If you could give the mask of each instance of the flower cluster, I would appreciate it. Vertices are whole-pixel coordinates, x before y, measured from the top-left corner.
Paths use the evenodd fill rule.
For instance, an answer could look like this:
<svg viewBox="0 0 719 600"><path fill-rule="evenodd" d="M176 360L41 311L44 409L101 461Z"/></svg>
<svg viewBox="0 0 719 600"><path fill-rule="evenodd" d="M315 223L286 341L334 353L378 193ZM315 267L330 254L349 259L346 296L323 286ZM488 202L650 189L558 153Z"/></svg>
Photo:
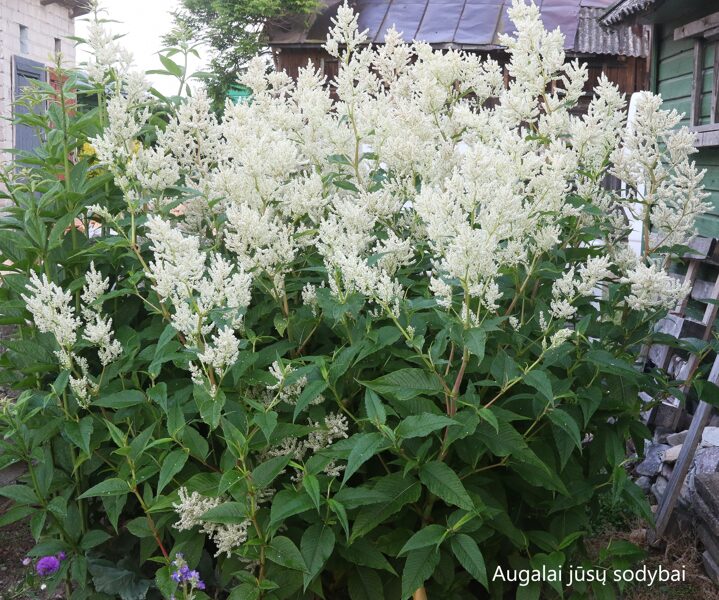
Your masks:
<svg viewBox="0 0 719 600"><path fill-rule="evenodd" d="M72 294L63 290L49 280L44 273L41 278L33 271L27 288L29 295L22 295L39 331L49 333L53 335L59 347L55 352L61 365L72 372L69 379L70 386L79 404L86 407L90 401L90 396L98 392L98 387L90 373L88 360L79 354L75 348L78 343L78 331L84 326L82 338L97 349L100 362L103 368L119 358L122 353L122 344L113 336L112 319L102 314L102 297L109 289L109 278L103 278L92 262L85 276L85 284L80 295L82 318L77 317Z"/></svg>
<svg viewBox="0 0 719 600"><path fill-rule="evenodd" d="M60 568L62 561L67 557L63 551L55 555L42 556L37 562L35 566L36 571L39 576L44 577L55 574ZM26 564L24 560L22 564ZM29 564L29 560L28 560L27 564Z"/></svg>
<svg viewBox="0 0 719 600"><path fill-rule="evenodd" d="M180 502L172 504L180 518L173 526L180 531L187 530L199 527L201 532L210 535L217 547L216 557L224 553L229 557L233 549L242 545L247 539L247 530L250 524L249 519L237 524L216 524L202 519L203 515L211 509L220 506L223 502L222 498L204 496L195 491L189 494L186 488L179 488L178 493Z"/></svg>
<svg viewBox="0 0 719 600"><path fill-rule="evenodd" d="M292 437L285 438L280 445L272 447L268 450L267 455L272 457L277 456L291 456L293 460L298 461L304 460L308 452L313 455L318 452L331 446L336 440L348 438L348 419L343 415L335 413L329 413L322 423L309 420L308 424L311 430L306 440ZM324 473L332 477L338 477L345 468L341 465L337 465L335 460L331 460L323 469ZM301 474L297 473L296 479L301 478Z"/></svg>
<svg viewBox="0 0 719 600"><path fill-rule="evenodd" d="M181 586L183 600L191 600L194 596L194 591L197 590L201 591L205 590L206 586L197 570L191 570L186 562L182 553L177 553L172 563L175 569L170 576L173 581ZM174 594L170 600L175 600L176 596Z"/></svg>

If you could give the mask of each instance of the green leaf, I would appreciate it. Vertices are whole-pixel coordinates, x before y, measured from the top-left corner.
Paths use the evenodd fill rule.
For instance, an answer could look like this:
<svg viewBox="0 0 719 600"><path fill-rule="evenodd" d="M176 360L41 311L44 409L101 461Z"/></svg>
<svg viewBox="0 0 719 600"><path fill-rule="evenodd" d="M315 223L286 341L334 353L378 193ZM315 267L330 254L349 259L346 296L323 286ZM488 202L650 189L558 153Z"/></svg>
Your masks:
<svg viewBox="0 0 719 600"><path fill-rule="evenodd" d="M157 494L160 494L166 485L171 481L174 476L182 470L188 459L188 453L181 449L178 449L171 452L164 458L160 471L157 489Z"/></svg>
<svg viewBox="0 0 719 600"><path fill-rule="evenodd" d="M282 490L275 495L271 504L270 513L270 521L271 525L276 525L281 523L288 517L305 512L313 508L313 503L310 497L305 493L292 490Z"/></svg>
<svg viewBox="0 0 719 600"><path fill-rule="evenodd" d="M304 574L304 589L306 590L310 583L320 572L322 568L331 555L335 545L335 536L333 530L323 523L316 523L305 530L300 543L301 552L309 571Z"/></svg>
<svg viewBox="0 0 719 600"><path fill-rule="evenodd" d="M69 420L65 422L64 429L65 434L70 440L74 444L84 452L88 456L91 454L89 442L94 429L93 418L88 414L78 422Z"/></svg>
<svg viewBox="0 0 719 600"><path fill-rule="evenodd" d="M214 398L204 386L195 384L193 390L193 396L203 421L213 430L218 427L226 400L225 394L221 389L217 389Z"/></svg>
<svg viewBox="0 0 719 600"><path fill-rule="evenodd" d="M432 524L425 527L413 535L405 544L399 552L397 556L401 556L411 551L430 546L438 546L443 539L447 531L446 528L436 524Z"/></svg>
<svg viewBox="0 0 719 600"><path fill-rule="evenodd" d="M52 250L61 245L65 234L73 224L76 217L80 209L73 209L71 212L65 214L56 221L55 222L48 238L48 250Z"/></svg>
<svg viewBox="0 0 719 600"><path fill-rule="evenodd" d="M490 408L483 407L478 410L478 414L482 420L486 421L490 425L492 426L496 433L499 433L499 423L497 418Z"/></svg>
<svg viewBox="0 0 719 600"><path fill-rule="evenodd" d="M383 404L379 396L375 392L368 388L365 391L365 395L364 399L367 416L370 421L382 424L386 423L386 412Z"/></svg>
<svg viewBox="0 0 719 600"><path fill-rule="evenodd" d="M252 471L251 476L252 481L255 486L260 489L267 487L279 474L287 465L291 459L290 455L271 458L261 463Z"/></svg>
<svg viewBox="0 0 719 600"><path fill-rule="evenodd" d="M435 461L424 464L420 469L419 476L421 481L431 492L449 504L457 506L465 510L470 511L474 511L474 504L465 489L461 481L454 471L443 462Z"/></svg>
<svg viewBox="0 0 719 600"><path fill-rule="evenodd" d="M534 388L548 400L553 401L554 397L550 380L546 373L540 370L534 369L525 374L523 378L524 383Z"/></svg>
<svg viewBox="0 0 719 600"><path fill-rule="evenodd" d="M148 372L155 378L159 375L163 362L165 362L164 357L174 353L172 348L167 350L168 343L173 340L177 333L173 326L168 324L163 331L158 340L153 359L148 368Z"/></svg>
<svg viewBox="0 0 719 600"><path fill-rule="evenodd" d="M421 486L417 480L410 476L403 477L401 473L395 473L381 478L372 490L379 497L384 498L380 501L369 505L362 508L355 519L351 537L351 542L363 536L397 512L405 505L418 500L421 492Z"/></svg>
<svg viewBox="0 0 719 600"><path fill-rule="evenodd" d="M81 549L87 551L107 541L111 536L105 531L95 529L87 532L81 539L80 544Z"/></svg>
<svg viewBox="0 0 719 600"><path fill-rule="evenodd" d="M370 569L359 567L351 572L348 581L348 588L350 600L382 600L385 596L382 581L378 573Z"/></svg>
<svg viewBox="0 0 719 600"><path fill-rule="evenodd" d="M339 547L339 552L342 556L346 560L354 564L377 570L384 570L396 576L396 572L392 566L381 551L376 547L376 543L365 538L360 538L352 543L349 547Z"/></svg>
<svg viewBox="0 0 719 600"><path fill-rule="evenodd" d="M488 590L488 584L485 561L481 552L476 542L469 535L463 534L457 534L451 538L450 542L451 548L460 565Z"/></svg>
<svg viewBox="0 0 719 600"><path fill-rule="evenodd" d="M339 502L334 499L330 498L328 501L328 505L332 511L336 516L345 533L347 539L349 539L350 532L349 523L347 516L346 510L343 504Z"/></svg>
<svg viewBox="0 0 719 600"><path fill-rule="evenodd" d="M571 415L564 410L560 409L554 409L548 413L548 417L553 424L568 434L574 445L579 449L581 449L581 433L578 425Z"/></svg>
<svg viewBox="0 0 719 600"><path fill-rule="evenodd" d="M145 450L152 436L154 430L155 424L153 423L137 435L132 441L129 446L130 450L128 455L131 459L136 461Z"/></svg>
<svg viewBox="0 0 719 600"><path fill-rule="evenodd" d="M437 415L430 413L425 413L418 415L407 416L398 426L396 430L397 435L405 439L419 437L424 437L437 430L453 425L458 425L457 421L442 415Z"/></svg>
<svg viewBox="0 0 719 600"><path fill-rule="evenodd" d="M420 395L429 395L443 393L443 388L441 382L438 377L421 369L413 368L406 368L388 374L372 381L366 382L361 382L364 386L374 391L379 394L391 394L401 400L408 400Z"/></svg>
<svg viewBox="0 0 719 600"><path fill-rule="evenodd" d="M268 443L272 434L277 425L278 419L278 414L274 411L267 412L255 414L253 421L258 426L265 436Z"/></svg>
<svg viewBox="0 0 719 600"><path fill-rule="evenodd" d="M288 538L284 536L277 536L272 540L267 548L266 553L268 559L277 564L293 570L297 570L308 574L308 569L302 555L293 542Z"/></svg>
<svg viewBox="0 0 719 600"><path fill-rule="evenodd" d="M480 328L472 328L464 331L464 342L466 347L470 352L473 355L477 357L477 362L481 362L483 359L485 354L486 332Z"/></svg>
<svg viewBox="0 0 719 600"><path fill-rule="evenodd" d="M412 551L407 557L402 575L402 589L401 598L405 600L413 595L415 591L423 586L425 582L433 573L439 562L440 554L437 548L433 547L428 547Z"/></svg>
<svg viewBox="0 0 719 600"><path fill-rule="evenodd" d="M32 515L36 512L36 508L32 506L22 505L15 505L10 508L0 515L0 527L4 527Z"/></svg>
<svg viewBox="0 0 719 600"><path fill-rule="evenodd" d="M236 502L224 502L219 505L207 511L201 516L202 520L208 521L213 523L232 524L238 524L248 519L248 514L246 506L242 503Z"/></svg>
<svg viewBox="0 0 719 600"><path fill-rule="evenodd" d="M318 511L320 510L320 485L316 476L310 473L305 473L302 479L302 484L305 491L309 496Z"/></svg>
<svg viewBox="0 0 719 600"><path fill-rule="evenodd" d="M353 443L344 475L342 483L346 483L349 478L368 460L377 453L377 451L388 445L386 440L382 434L378 433L368 433L366 434L356 434L349 439Z"/></svg>
<svg viewBox="0 0 719 600"><path fill-rule="evenodd" d="M98 592L102 592L114 597L119 597L123 600L144 600L151 584L150 580L142 579L136 573L119 567L115 564L104 560L93 560L87 563L93 579L93 585Z"/></svg>
<svg viewBox="0 0 719 600"><path fill-rule="evenodd" d="M296 420L300 413L314 400L327 389L328 385L324 380L311 380L304 388L295 405L293 416L293 421Z"/></svg>
<svg viewBox="0 0 719 600"><path fill-rule="evenodd" d="M158 54L159 58L162 64L169 73L171 75L176 78L180 79L183 75L184 69L167 56L163 54Z"/></svg>
<svg viewBox="0 0 719 600"><path fill-rule="evenodd" d="M145 397L143 393L137 390L124 390L99 398L93 402L93 406L116 409L126 408L140 404L145 401Z"/></svg>
<svg viewBox="0 0 719 600"><path fill-rule="evenodd" d="M243 583L233 589L228 598L228 600L258 600L261 593L261 589L255 585L248 583Z"/></svg>
<svg viewBox="0 0 719 600"><path fill-rule="evenodd" d="M164 566L156 571L155 576L155 584L165 599L166 598L170 598L175 592L177 585L171 578L171 570L169 566Z"/></svg>
<svg viewBox="0 0 719 600"><path fill-rule="evenodd" d="M94 497L105 497L118 496L129 493L131 491L127 482L118 478L110 478L92 487L79 496L80 499Z"/></svg>
<svg viewBox="0 0 719 600"><path fill-rule="evenodd" d="M37 504L39 501L34 491L29 487L25 485L7 485L0 488L0 495L9 498L18 503L23 504Z"/></svg>

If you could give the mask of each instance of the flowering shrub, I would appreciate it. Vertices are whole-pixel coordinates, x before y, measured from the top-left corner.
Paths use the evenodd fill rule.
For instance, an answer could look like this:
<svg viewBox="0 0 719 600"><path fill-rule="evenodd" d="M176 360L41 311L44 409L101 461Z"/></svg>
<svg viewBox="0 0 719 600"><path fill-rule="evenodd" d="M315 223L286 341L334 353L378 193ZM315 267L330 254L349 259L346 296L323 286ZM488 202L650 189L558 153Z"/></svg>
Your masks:
<svg viewBox="0 0 719 600"><path fill-rule="evenodd" d="M406 43L391 29L383 46L369 48L350 8L341 7L327 50L341 62L334 102L321 76L308 66L295 82L254 60L243 81L254 90L252 103L229 105L218 119L201 91L183 100L150 95L144 78L128 70L127 59L95 22L90 41L98 50L85 85L71 72L61 92L38 90L54 100L47 117L29 115L45 132L46 144L22 162L35 168L7 180L12 203L0 239L7 272L1 289L3 322L19 326L20 337L2 358L22 396L3 410L3 462L27 461L27 481L0 490L17 504L1 522L27 517L38 543L32 555L67 553L58 569L75 584L74 598L119 594L125 600L158 593L199 598L228 589L231 598L377 598L502 596L517 585L494 576L498 569L556 567L585 560L581 542L601 502L620 502L651 519L643 498L623 469L627 439L643 444L638 391L667 392L666 377L634 368L633 361L657 319L687 291L664 271L705 209L689 131L674 129L681 116L661 109L661 98L643 93L633 128L625 127L625 99L602 77L585 117L571 114L587 79L584 65L565 62L562 34L543 30L536 7L516 2L510 11L517 33L506 39L510 84L506 89L499 64L470 55ZM641 220L645 236L640 255L628 248L629 217ZM561 583L533 583L518 594L562 595ZM602 186L609 172L627 183L622 196ZM590 584L576 583L573 592L587 596ZM182 68L165 56L170 73Z"/></svg>

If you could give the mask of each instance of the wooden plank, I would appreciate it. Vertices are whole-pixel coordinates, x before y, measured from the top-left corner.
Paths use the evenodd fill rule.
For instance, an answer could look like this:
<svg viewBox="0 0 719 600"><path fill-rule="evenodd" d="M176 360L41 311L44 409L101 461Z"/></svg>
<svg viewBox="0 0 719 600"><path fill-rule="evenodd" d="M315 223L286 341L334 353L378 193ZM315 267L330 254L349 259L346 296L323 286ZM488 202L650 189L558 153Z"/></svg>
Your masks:
<svg viewBox="0 0 719 600"><path fill-rule="evenodd" d="M660 82L692 73L693 55L693 44L692 47L681 53L667 58L661 58L658 67L658 78Z"/></svg>
<svg viewBox="0 0 719 600"><path fill-rule="evenodd" d="M712 97L711 105L710 122L716 124L719 116L719 42L714 42L713 76Z"/></svg>
<svg viewBox="0 0 719 600"><path fill-rule="evenodd" d="M703 34L706 31L715 27L719 26L719 11L705 16L700 19L690 22L674 30L674 40L678 40Z"/></svg>
<svg viewBox="0 0 719 600"><path fill-rule="evenodd" d="M714 147L719 146L719 130L712 131L704 132L699 132L696 137L696 147Z"/></svg>
<svg viewBox="0 0 719 600"><path fill-rule="evenodd" d="M701 106L703 82L703 73L704 41L697 38L694 42L693 61L693 74L691 90L691 105L689 121L691 126L698 126L701 113Z"/></svg>
<svg viewBox="0 0 719 600"><path fill-rule="evenodd" d="M703 36L706 40L711 41L715 41L718 37L719 39L719 27L717 27L706 31Z"/></svg>

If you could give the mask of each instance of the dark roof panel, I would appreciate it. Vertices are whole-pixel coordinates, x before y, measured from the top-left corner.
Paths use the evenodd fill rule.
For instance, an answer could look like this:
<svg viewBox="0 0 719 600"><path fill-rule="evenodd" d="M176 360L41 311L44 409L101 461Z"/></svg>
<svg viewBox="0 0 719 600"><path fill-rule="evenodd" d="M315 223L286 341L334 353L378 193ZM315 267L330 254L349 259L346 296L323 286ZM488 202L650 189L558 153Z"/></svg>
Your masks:
<svg viewBox="0 0 719 600"><path fill-rule="evenodd" d="M414 40L427 7L427 0L410 0L396 1L389 3L389 8L380 29L379 38L375 37L375 41L379 42L383 42L386 31L393 26L403 34L403 39L408 40Z"/></svg>
<svg viewBox="0 0 719 600"><path fill-rule="evenodd" d="M429 1L423 20L417 33L417 39L432 44L446 44L448 39L453 39L458 24L465 4L462 0L445 1L439 0Z"/></svg>
<svg viewBox="0 0 719 600"><path fill-rule="evenodd" d="M380 32L380 28L385 19L390 4L385 0L366 0L361 2L357 9L359 13L358 24L360 31L367 30L367 34L369 39L374 41Z"/></svg>
<svg viewBox="0 0 719 600"><path fill-rule="evenodd" d="M511 0L354 0L351 4L359 14L359 30L366 30L370 43L384 43L386 30L394 25L405 41L424 41L439 47L452 47L485 50L499 48L499 33L513 33L514 27L507 14ZM598 19L614 0L541 0L540 13L545 26L552 31L558 26L565 36L565 48L573 52L635 56L648 56L648 47L646 31L622 25L613 29L601 26ZM319 14L308 18L286 19L282 26L275 24L268 26L269 43L273 46L318 46L324 43L341 0L322 0L325 7ZM655 0L632 0L636 2L650 2Z"/></svg>
<svg viewBox="0 0 719 600"><path fill-rule="evenodd" d="M485 4L467 3L463 12L454 37L454 42L459 44L474 45L487 45L495 43L495 37L500 16L504 11L504 6L502 2L490 4Z"/></svg>
<svg viewBox="0 0 719 600"><path fill-rule="evenodd" d="M546 0L542 7L540 17L545 27L548 31L552 31L559 27L565 37L565 48L569 49L573 48L578 26L579 14L579 8L577 0L572 3L568 2L558 5L548 2Z"/></svg>

